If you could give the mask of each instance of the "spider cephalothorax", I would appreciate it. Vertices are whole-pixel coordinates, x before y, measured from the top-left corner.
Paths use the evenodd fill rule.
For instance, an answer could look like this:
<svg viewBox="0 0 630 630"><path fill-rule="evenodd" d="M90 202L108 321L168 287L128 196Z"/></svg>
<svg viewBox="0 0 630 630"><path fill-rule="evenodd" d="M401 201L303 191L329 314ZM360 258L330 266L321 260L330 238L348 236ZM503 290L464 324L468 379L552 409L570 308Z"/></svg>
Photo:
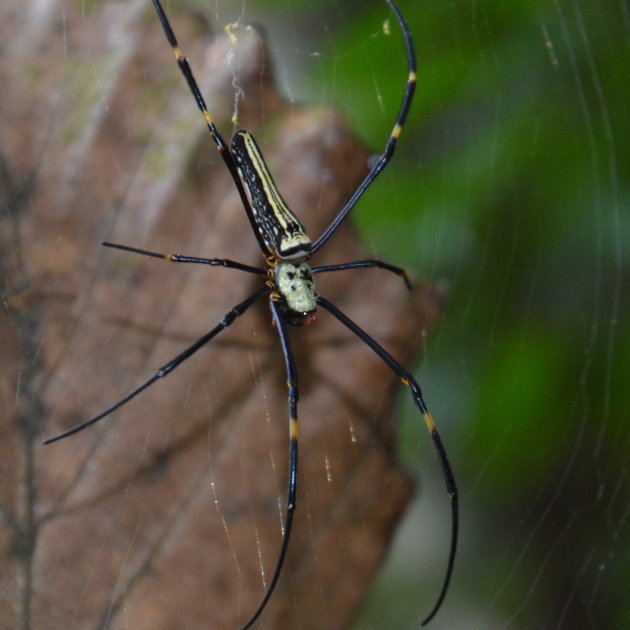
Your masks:
<svg viewBox="0 0 630 630"><path fill-rule="evenodd" d="M295 326L312 325L317 319L316 310L317 306L313 272L309 264L305 261L299 262L286 261L276 264L274 271L274 279L277 291L281 300L281 309L283 316L288 323Z"/></svg>

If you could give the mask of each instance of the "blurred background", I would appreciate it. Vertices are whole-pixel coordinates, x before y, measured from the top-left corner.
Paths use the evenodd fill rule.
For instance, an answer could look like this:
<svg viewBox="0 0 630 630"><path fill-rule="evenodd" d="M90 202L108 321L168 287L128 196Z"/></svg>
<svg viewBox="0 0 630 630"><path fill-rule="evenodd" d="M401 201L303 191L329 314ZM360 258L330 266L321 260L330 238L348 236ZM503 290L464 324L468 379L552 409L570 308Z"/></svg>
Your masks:
<svg viewBox="0 0 630 630"><path fill-rule="evenodd" d="M393 161L358 205L352 216L371 252L429 280L448 296L443 320L427 340L424 357L414 369L447 448L461 496L461 540L453 581L443 608L429 627L437 629L621 629L629 627L630 542L628 519L630 332L628 285L629 198L628 123L630 48L630 8L626 0L399 0L413 34L418 58L418 84L415 100ZM220 29L228 22L259 23L265 30L281 92L291 103L332 104L342 110L363 142L377 154L390 131L406 79L404 49L398 28L383 0L173 0L166 5L197 9ZM400 456L418 487L389 557L353 629L417 629L438 595L448 553L449 506L436 456L410 400L400 397ZM86 2L86 13L101 3Z"/></svg>
<svg viewBox="0 0 630 630"><path fill-rule="evenodd" d="M628 495L630 332L628 287L629 201L628 135L630 8L626 2L587 0L399 0L415 40L419 66L417 95L395 159L358 206L354 218L372 251L445 288L449 297L442 325L427 341L426 354L416 372L446 443L462 494L462 539L451 591L432 628L567 628L618 629L630 627ZM290 75L288 95L296 100L334 102L352 121L356 131L375 152L380 151L395 112L405 74L401 37L383 2L279 2L247 0L246 10L265 10L278 65ZM417 500L408 515L391 556L355 629L417 628L437 592L447 551L448 504L430 443L416 431L417 418L408 400L402 399L400 450L409 471L419 480ZM389 19L391 36L381 27Z"/></svg>

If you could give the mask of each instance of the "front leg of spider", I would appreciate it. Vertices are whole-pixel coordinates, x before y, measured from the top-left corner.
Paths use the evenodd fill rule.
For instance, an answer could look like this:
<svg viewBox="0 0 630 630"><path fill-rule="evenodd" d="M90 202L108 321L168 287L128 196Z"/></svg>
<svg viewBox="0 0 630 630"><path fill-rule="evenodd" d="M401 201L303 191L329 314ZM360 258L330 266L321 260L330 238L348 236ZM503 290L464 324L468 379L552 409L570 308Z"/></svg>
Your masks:
<svg viewBox="0 0 630 630"><path fill-rule="evenodd" d="M263 611L272 595L281 573L289 542L292 529L293 517L296 507L298 472L298 403L299 395L298 374L286 327L286 315L287 305L283 303L283 297L277 293L272 293L269 302L274 324L278 334L283 354L287 376L289 428L289 449L288 482L286 502L286 509L281 546L271 579L257 608L240 630L246 630L251 627Z"/></svg>

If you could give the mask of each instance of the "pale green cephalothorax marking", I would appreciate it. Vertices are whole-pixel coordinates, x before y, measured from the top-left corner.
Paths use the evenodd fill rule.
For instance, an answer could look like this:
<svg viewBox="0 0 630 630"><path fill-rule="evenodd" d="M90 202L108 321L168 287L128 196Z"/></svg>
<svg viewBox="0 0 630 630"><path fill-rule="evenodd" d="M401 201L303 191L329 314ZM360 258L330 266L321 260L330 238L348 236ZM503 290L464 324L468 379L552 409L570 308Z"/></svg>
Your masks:
<svg viewBox="0 0 630 630"><path fill-rule="evenodd" d="M294 312L304 314L315 312L317 306L313 275L310 265L305 262L298 263L286 262L282 262L277 265L274 271L275 282L278 291L285 301L289 309Z"/></svg>

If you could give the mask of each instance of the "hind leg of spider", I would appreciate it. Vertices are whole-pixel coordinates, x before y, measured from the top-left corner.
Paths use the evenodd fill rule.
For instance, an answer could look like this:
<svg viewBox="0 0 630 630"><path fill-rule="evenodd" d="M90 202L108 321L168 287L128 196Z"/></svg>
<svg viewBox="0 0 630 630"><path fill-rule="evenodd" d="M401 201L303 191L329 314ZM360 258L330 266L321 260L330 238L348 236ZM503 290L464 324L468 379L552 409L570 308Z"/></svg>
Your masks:
<svg viewBox="0 0 630 630"><path fill-rule="evenodd" d="M88 420L44 441L43 444L49 444L67 437L84 429L109 415L124 405L146 389L159 379L166 376L219 333L232 324L234 320L246 311L265 293L270 290L264 285L253 294L230 310L215 327L174 358L157 370L157 372L146 381L110 407Z"/></svg>
<svg viewBox="0 0 630 630"><path fill-rule="evenodd" d="M231 176L249 220L254 234L263 253L268 254L269 250L257 226L256 219L239 175L237 167L228 146L215 125L188 61L180 48L177 40L169 21L159 0L153 0L153 4L165 34L166 38L174 53L179 68L186 81L198 107L202 114L208 129Z"/></svg>
<svg viewBox="0 0 630 630"><path fill-rule="evenodd" d="M355 261L332 265L321 266L312 268L312 273L322 273L334 271L340 271L353 269L374 267L383 269L391 272L401 277L405 283L406 287L411 291L411 284L405 270L401 268L379 260L371 259L367 259L367 260Z"/></svg>
<svg viewBox="0 0 630 630"><path fill-rule="evenodd" d="M166 260L170 262L183 263L204 264L212 266L219 266L236 269L258 275L266 275L266 270L227 259L209 259L182 255L180 254L164 254L129 246L107 242L101 242L102 245L110 248L114 248L139 254Z"/></svg>
<svg viewBox="0 0 630 630"><path fill-rule="evenodd" d="M384 152L372 167L368 174L337 215L317 240L312 244L311 255L319 250L334 233L354 207L361 196L389 163L394 153L412 103L416 85L416 61L413 40L406 22L400 11L393 0L385 0L393 13L399 25L403 35L407 56L408 75L404 90L403 96L395 122L389 137L386 143Z"/></svg>
<svg viewBox="0 0 630 630"><path fill-rule="evenodd" d="M285 324L276 302L270 297L270 306L274 322L279 336L285 363L287 375L289 423L289 451L288 482L285 521L282 530L282 540L274 571L257 608L240 630L247 630L258 618L266 606L277 584L284 562L289 542L296 503L298 464L298 429L297 410L299 394L298 377L297 371Z"/></svg>
<svg viewBox="0 0 630 630"><path fill-rule="evenodd" d="M441 606L449 586L454 564L457 546L458 532L458 496L454 477L443 445L436 426L428 410L423 398L420 387L411 374L404 368L376 341L328 300L319 296L316 301L356 335L380 357L411 391L414 401L420 412L432 438L441 466L448 494L451 500L452 522L450 549L446 573L440 593L430 613L424 620L421 625L426 625L435 615Z"/></svg>

